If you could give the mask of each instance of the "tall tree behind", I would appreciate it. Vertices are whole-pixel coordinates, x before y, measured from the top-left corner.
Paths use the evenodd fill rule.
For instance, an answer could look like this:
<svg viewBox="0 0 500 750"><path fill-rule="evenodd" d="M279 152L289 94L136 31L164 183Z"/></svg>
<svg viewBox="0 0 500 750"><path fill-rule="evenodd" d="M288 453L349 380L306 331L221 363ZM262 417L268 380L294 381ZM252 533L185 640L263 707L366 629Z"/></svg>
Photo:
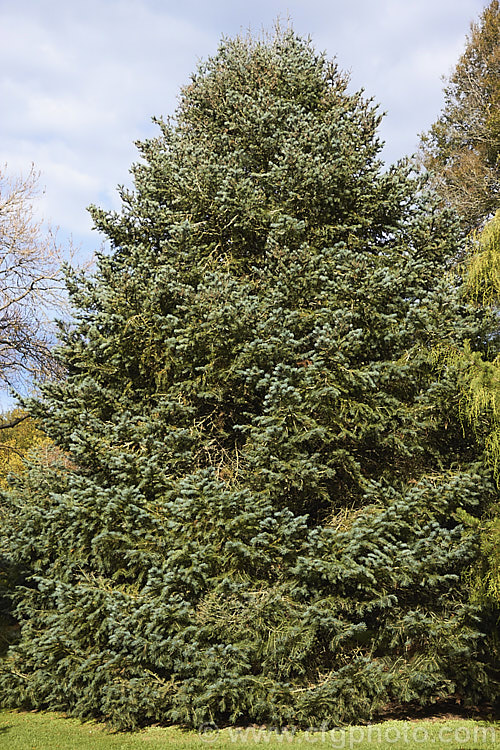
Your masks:
<svg viewBox="0 0 500 750"><path fill-rule="evenodd" d="M465 228L469 230L480 226L498 208L500 199L500 6L498 0L492 0L482 13L479 23L473 23L467 40L466 47L444 89L445 102L441 114L428 133L422 135L421 144L423 162L426 168L433 172L436 186L446 203L456 208L463 218Z"/></svg>
<svg viewBox="0 0 500 750"><path fill-rule="evenodd" d="M441 115L421 141L423 163L432 172L435 185L444 202L461 213L464 230L470 233L470 244L463 268L469 298L481 307L498 310L500 291L498 264L500 256L500 110L500 5L498 0L492 0L482 13L478 23L473 23L464 51L444 90L445 100ZM486 460L492 467L498 483L500 475L500 359L495 341L491 338L489 351L484 354L473 352L467 345L446 351L444 362L447 368L451 363L460 367L462 375L461 411L463 420L484 436ZM500 558L498 551L500 536L500 520L497 506L491 506L481 521L481 557L475 572L474 596L497 611L500 604Z"/></svg>

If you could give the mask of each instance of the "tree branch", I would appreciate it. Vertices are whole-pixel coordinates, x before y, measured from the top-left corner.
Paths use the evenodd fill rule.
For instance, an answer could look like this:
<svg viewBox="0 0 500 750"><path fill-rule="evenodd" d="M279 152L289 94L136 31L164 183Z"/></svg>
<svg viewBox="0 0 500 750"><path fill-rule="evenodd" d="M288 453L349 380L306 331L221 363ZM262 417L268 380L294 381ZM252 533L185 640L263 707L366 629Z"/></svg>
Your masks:
<svg viewBox="0 0 500 750"><path fill-rule="evenodd" d="M12 428L29 418L29 416L31 415L28 414L18 417L7 423L0 423L0 430L3 429L7 429Z"/></svg>

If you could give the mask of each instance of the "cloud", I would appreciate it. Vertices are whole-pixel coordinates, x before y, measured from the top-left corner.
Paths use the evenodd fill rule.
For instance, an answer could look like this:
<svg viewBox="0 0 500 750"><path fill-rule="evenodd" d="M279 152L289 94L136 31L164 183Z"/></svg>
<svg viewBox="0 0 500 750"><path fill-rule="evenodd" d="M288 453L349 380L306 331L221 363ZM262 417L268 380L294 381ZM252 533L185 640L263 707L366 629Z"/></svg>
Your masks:
<svg viewBox="0 0 500 750"><path fill-rule="evenodd" d="M183 4L163 0L17 0L2 0L0 35L0 97L3 105L0 123L0 162L7 162L12 170L26 169L33 161L41 172L46 191L40 205L47 218L88 245L97 244L85 208L93 202L112 208L118 206L115 185L129 181L128 169L137 156L133 141L156 134L150 116L173 113L180 86L187 82L197 60L215 52L222 33L231 36L250 27L255 31L272 26L274 18L291 16L297 32L312 35L316 47L338 57L340 66L352 72L352 86L365 88L389 113L381 131L387 141L386 158L391 161L416 148L417 134L435 120L442 103L441 75L449 72L463 48L470 21L478 16L483 6L482 0L414 0L349 0L255 0L250 4L224 0L184 0Z"/></svg>
<svg viewBox="0 0 500 750"><path fill-rule="evenodd" d="M0 69L5 71L0 80L0 96L3 103L0 130L0 159L14 169L25 168L34 161L46 186L46 197L40 204L50 219L68 233L88 235L91 226L85 206L105 196L108 206L116 201L110 200L115 184L127 182L129 165L137 157L133 141L152 134L151 115L174 110L178 88L196 57L196 49L213 48L217 41L188 20L175 18L147 3L135 2L27 2L4 3L0 36Z"/></svg>

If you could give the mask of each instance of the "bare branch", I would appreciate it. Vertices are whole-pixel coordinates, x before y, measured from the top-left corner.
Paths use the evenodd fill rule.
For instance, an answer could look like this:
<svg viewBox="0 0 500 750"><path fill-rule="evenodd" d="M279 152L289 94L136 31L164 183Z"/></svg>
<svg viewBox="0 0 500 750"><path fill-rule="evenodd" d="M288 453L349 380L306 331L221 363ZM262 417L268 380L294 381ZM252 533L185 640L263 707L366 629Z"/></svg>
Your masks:
<svg viewBox="0 0 500 750"><path fill-rule="evenodd" d="M1 423L0 421L0 430L13 428L24 421L29 418L30 414L25 414L14 419L7 423Z"/></svg>
<svg viewBox="0 0 500 750"><path fill-rule="evenodd" d="M38 192L38 175L33 167L26 177L9 177L5 167L0 167L0 328L1 332L0 353L0 387L25 384L34 378L46 377L57 372L58 367L51 353L51 344L55 336L53 320L56 314L60 314L65 304L65 287L62 269L64 259L54 233L34 216L34 201Z"/></svg>

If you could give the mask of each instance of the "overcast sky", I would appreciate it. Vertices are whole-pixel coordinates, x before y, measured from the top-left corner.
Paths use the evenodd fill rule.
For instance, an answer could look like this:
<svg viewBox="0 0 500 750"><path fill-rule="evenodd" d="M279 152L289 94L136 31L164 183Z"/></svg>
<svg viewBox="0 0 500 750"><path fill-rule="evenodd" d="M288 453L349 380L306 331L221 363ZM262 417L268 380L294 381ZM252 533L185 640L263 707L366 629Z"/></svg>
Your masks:
<svg viewBox="0 0 500 750"><path fill-rule="evenodd" d="M8 165L9 172L27 172L32 161L40 172L45 193L38 208L54 226L59 226L62 241L69 233L86 253L101 240L92 230L86 208L91 202L110 209L118 207L116 185L129 182L128 169L136 157L134 141L155 134L151 116L173 114L179 87L185 83L199 60L215 52L221 35L231 36L249 28L258 33L263 28L272 28L274 18L290 18L297 33L311 36L316 47L336 57L341 68L350 71L353 89L362 87L388 112L381 131L386 143L383 158L391 162L416 150L419 132L427 129L437 116L442 105L442 76L450 73L462 51L471 21L477 19L488 0L285 0L251 0L244 2L225 0L55 0L0 0L0 163Z"/></svg>

